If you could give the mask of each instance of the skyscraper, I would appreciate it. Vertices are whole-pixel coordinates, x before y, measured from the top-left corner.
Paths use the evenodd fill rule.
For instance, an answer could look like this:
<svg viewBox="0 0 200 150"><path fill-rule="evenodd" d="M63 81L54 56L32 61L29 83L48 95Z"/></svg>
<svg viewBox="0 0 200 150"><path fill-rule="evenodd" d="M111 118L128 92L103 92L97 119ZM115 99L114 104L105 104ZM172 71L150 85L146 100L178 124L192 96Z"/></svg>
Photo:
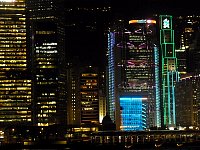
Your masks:
<svg viewBox="0 0 200 150"><path fill-rule="evenodd" d="M27 54L26 31L26 9L25 0L1 0L0 3L0 124L2 125L20 123L30 124L32 120L31 114L32 106L31 83L32 85L31 79L28 74L27 65Z"/></svg>
<svg viewBox="0 0 200 150"><path fill-rule="evenodd" d="M66 124L67 120L66 115L67 108L66 101L66 94L65 81L66 71L65 58L65 46L64 41L65 37L64 22L62 12L62 0L30 0L27 2L28 14L28 32L29 38L28 42L29 46L30 64L32 69L33 87L33 100L34 98L33 105L34 112L33 115L33 121L34 125L43 126L47 126L55 124Z"/></svg>
<svg viewBox="0 0 200 150"><path fill-rule="evenodd" d="M98 69L94 67L90 66L88 66L82 68L80 74L80 94L81 112L81 124L88 124L92 123L99 124L99 78Z"/></svg>
<svg viewBox="0 0 200 150"><path fill-rule="evenodd" d="M197 75L190 73L190 74L188 73L181 77L179 82L176 85L176 120L177 126L185 127L190 128L188 127L193 126L197 127L199 126L198 111L199 90L199 79L200 79L199 75Z"/></svg>
<svg viewBox="0 0 200 150"><path fill-rule="evenodd" d="M105 88L105 77L104 72L99 72L99 68L98 67L90 66L85 66L81 64L78 58L79 57L75 57L69 65L67 71L67 93L68 91L67 100L67 113L68 125L81 126L91 126L91 124L100 125L98 124L103 122L102 121L103 117L106 116L106 109Z"/></svg>
<svg viewBox="0 0 200 150"><path fill-rule="evenodd" d="M162 55L162 98L163 126L170 127L176 127L176 117L175 102L176 104L175 97L175 85L176 83L179 79L179 74L177 70L177 61L175 49L174 38L174 32L172 22L172 16L168 15L160 15L160 44Z"/></svg>
<svg viewBox="0 0 200 150"><path fill-rule="evenodd" d="M159 88L155 87L159 85L159 73L158 52L156 30L156 20L140 19L142 20L135 20L125 21L121 20L110 28L108 35L108 65L107 69L108 89L108 108L109 114L112 120L115 121L117 129L126 130L143 130L149 127L156 126L160 126L161 123L160 118L160 105Z"/></svg>
<svg viewBox="0 0 200 150"><path fill-rule="evenodd" d="M176 54L178 61L178 70L180 73L180 75L183 75L187 73L185 72L192 72L199 69L197 69L199 65L197 64L198 60L198 52L196 53L195 54L196 48L193 47L196 47L197 43L199 28L200 21L199 16L194 15L190 15L182 16L183 15L175 17L174 18L174 23L175 37L176 50Z"/></svg>

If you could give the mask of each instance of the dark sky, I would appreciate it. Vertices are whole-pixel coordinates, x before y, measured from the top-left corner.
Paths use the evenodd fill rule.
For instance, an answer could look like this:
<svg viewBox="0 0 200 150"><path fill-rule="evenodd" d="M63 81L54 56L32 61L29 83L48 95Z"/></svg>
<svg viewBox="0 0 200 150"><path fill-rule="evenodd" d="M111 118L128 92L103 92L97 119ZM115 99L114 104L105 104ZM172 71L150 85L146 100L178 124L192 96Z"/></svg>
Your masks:
<svg viewBox="0 0 200 150"><path fill-rule="evenodd" d="M138 16L136 17L145 16L151 16L156 13L157 14L180 15L191 15L196 14L196 15L200 14L200 5L198 4L198 0L191 0L187 1L183 0L73 0L73 2L78 1L80 2L78 3L85 3L86 6L92 5L96 5L104 3L110 4L113 11L113 17L116 16L122 16L126 17L131 16L131 17ZM97 31L93 32L84 31L82 32L77 32L74 37L75 40L71 48L74 54L75 55L80 56L80 60L84 63L102 67L103 68L104 68L106 56L105 55L105 47L106 41L104 41L103 37L102 28L98 27ZM99 22L101 22L100 19Z"/></svg>
<svg viewBox="0 0 200 150"><path fill-rule="evenodd" d="M160 13L164 14L168 13L173 15L174 14L184 14L182 13L189 14L196 14L200 12L200 6L198 3L200 2L197 0L120 0L115 2L114 0L112 2L112 4L118 12L127 13L127 15L129 14L133 14L133 15L137 14L137 15L145 13L147 14L156 13Z"/></svg>

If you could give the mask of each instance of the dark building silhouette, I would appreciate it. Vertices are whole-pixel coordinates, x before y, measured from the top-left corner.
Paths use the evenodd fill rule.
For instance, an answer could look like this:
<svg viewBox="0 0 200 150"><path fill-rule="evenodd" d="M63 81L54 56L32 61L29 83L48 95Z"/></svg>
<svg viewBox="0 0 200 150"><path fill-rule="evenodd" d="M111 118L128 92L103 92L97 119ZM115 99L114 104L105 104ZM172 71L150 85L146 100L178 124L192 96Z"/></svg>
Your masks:
<svg viewBox="0 0 200 150"><path fill-rule="evenodd" d="M107 34L106 32L111 21L113 16L112 15L112 8L109 1L98 1L100 2L89 0L83 0L85 1L80 0L76 1L72 0L68 0L65 5L66 33L66 46L70 54L71 55L67 55L67 57L75 56L79 56L79 58L82 64L87 65L97 66L102 70L106 69L105 68L106 60L106 48L107 39L105 35Z"/></svg>
<svg viewBox="0 0 200 150"><path fill-rule="evenodd" d="M28 21L27 19L28 29L28 38L30 61L32 71L33 89L33 124L39 126L47 126L55 124L66 124L67 120L66 115L67 108L66 101L66 90L65 83L66 69L65 60L65 32L63 12L63 5L62 0L28 0L27 3Z"/></svg>
<svg viewBox="0 0 200 150"><path fill-rule="evenodd" d="M106 114L106 117L105 115L102 121L102 129L103 131L112 130L116 130L116 126L113 122L108 114Z"/></svg>

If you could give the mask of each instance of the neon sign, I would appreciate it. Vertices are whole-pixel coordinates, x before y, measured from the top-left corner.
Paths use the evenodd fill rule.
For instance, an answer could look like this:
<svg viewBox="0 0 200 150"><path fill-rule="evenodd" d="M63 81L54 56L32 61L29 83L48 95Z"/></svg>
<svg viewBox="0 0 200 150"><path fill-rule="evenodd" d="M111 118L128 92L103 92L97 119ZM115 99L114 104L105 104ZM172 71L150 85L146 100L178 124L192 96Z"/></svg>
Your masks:
<svg viewBox="0 0 200 150"><path fill-rule="evenodd" d="M170 26L169 19L165 18L163 21L163 28L170 28Z"/></svg>

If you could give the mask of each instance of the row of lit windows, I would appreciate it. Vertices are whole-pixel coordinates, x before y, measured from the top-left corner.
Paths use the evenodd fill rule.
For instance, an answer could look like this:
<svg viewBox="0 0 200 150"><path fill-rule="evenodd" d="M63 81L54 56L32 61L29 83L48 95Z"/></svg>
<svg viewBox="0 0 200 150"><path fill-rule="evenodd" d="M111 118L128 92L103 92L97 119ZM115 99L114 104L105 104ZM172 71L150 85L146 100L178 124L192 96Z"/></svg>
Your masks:
<svg viewBox="0 0 200 150"><path fill-rule="evenodd" d="M0 24L1 25L5 25L3 24L12 26L15 25L26 25L26 22L18 21L2 21L1 19Z"/></svg>
<svg viewBox="0 0 200 150"><path fill-rule="evenodd" d="M23 97L19 96L21 97L15 96L9 96L9 97L5 95L6 96L1 96L0 99L0 106L26 106L30 104L31 102L31 96L29 97Z"/></svg>
<svg viewBox="0 0 200 150"><path fill-rule="evenodd" d="M48 117L50 115L46 114L38 114L37 117Z"/></svg>
<svg viewBox="0 0 200 150"><path fill-rule="evenodd" d="M6 7L2 8L0 6L0 10L13 11L24 11L25 9L26 8L22 8L18 7L20 8L14 7L8 7L4 8Z"/></svg>
<svg viewBox="0 0 200 150"><path fill-rule="evenodd" d="M20 95L22 94L18 95L13 95L16 93L10 93L10 90L8 93L2 92L0 92L1 96L0 97L0 103L9 103L16 102L16 100L11 100L16 98L21 100L19 101L21 102L30 102L31 96L32 95ZM8 97L11 99L7 99ZM9 96L6 95L9 94ZM5 97L6 99L4 99Z"/></svg>
<svg viewBox="0 0 200 150"><path fill-rule="evenodd" d="M55 34L55 31L36 31L36 34Z"/></svg>
<svg viewBox="0 0 200 150"><path fill-rule="evenodd" d="M46 53L44 54L49 53L53 53L51 54L55 53L59 53L58 52L57 50L46 50L47 49L53 49L57 47L53 47L49 46L48 47L36 47L36 49L38 49L39 48L40 50L36 50L36 53ZM42 49L43 49L43 50L42 51ZM45 50L44 50L44 49L45 49Z"/></svg>
<svg viewBox="0 0 200 150"><path fill-rule="evenodd" d="M22 44L26 43L25 39L24 41L20 40L16 41L18 40L12 40L14 41L8 40L10 41L0 41L0 45L5 44L17 44L24 43Z"/></svg>
<svg viewBox="0 0 200 150"><path fill-rule="evenodd" d="M26 37L0 37L1 42L2 41L5 41L9 39L10 41L8 42L17 41L15 40L20 40L25 41L26 39Z"/></svg>
<svg viewBox="0 0 200 150"><path fill-rule="evenodd" d="M8 69L8 70L13 67L14 67L15 67L16 70L22 69L24 69L19 67L26 67L28 65L26 64L0 64L0 67L4 67L4 68L4 69ZM6 67L8 67L11 66L10 68L5 68ZM17 69L16 69L16 66L18 68L20 69ZM14 68L13 68L13 69L14 69Z"/></svg>
<svg viewBox="0 0 200 150"><path fill-rule="evenodd" d="M42 74L40 77L38 74L36 79L42 81L47 80L51 81L49 80L58 80L58 78L54 78L50 77L52 78L48 77L44 77Z"/></svg>
<svg viewBox="0 0 200 150"><path fill-rule="evenodd" d="M40 111L42 114L45 113L43 114L48 113L46 114L51 113L56 113L56 110L40 110Z"/></svg>
<svg viewBox="0 0 200 150"><path fill-rule="evenodd" d="M11 119L7 120L9 119L4 120L0 119L0 122L16 122L25 121L29 121L30 123L31 119Z"/></svg>
<svg viewBox="0 0 200 150"><path fill-rule="evenodd" d="M81 82L85 82L87 85L96 84L97 82L97 80L95 79L81 79Z"/></svg>
<svg viewBox="0 0 200 150"><path fill-rule="evenodd" d="M31 80L0 80L0 84L2 82L3 83L7 82L16 83L20 83L27 82L31 82Z"/></svg>
<svg viewBox="0 0 200 150"><path fill-rule="evenodd" d="M55 58L43 58L39 57L41 58L36 58L37 61L55 61Z"/></svg>
<svg viewBox="0 0 200 150"><path fill-rule="evenodd" d="M0 20L7 20L5 21L10 20L12 20L14 16L17 20L17 16L19 20L22 20L20 19L24 20L27 19L23 17L23 19L21 18L19 18L20 17L13 14L8 15L10 16L4 17L0 17ZM22 16L23 15L19 14L20 15Z"/></svg>
<svg viewBox="0 0 200 150"><path fill-rule="evenodd" d="M56 109L56 106L54 105L43 105L39 108L44 109L44 108L47 109Z"/></svg>
<svg viewBox="0 0 200 150"><path fill-rule="evenodd" d="M0 110L11 110L15 112L21 112L21 111L16 111L16 110L28 110L28 108L30 106L30 104L29 105L26 105L26 107L23 107L21 105L18 105L18 106L21 106L21 107L17 107L17 105L14 105L14 106L13 105L9 107L0 107ZM15 108L14 106L16 106ZM28 113L28 112L27 112Z"/></svg>
<svg viewBox="0 0 200 150"><path fill-rule="evenodd" d="M95 109L93 108L82 108L82 110L86 111L90 111Z"/></svg>
<svg viewBox="0 0 200 150"><path fill-rule="evenodd" d="M8 55L10 56L6 55L2 56L1 55L0 53L0 59L19 59L26 58L26 56L12 56Z"/></svg>
<svg viewBox="0 0 200 150"><path fill-rule="evenodd" d="M38 62L38 64L54 64L54 62L45 61L42 61Z"/></svg>
<svg viewBox="0 0 200 150"><path fill-rule="evenodd" d="M17 96L23 95L27 95L28 93L28 95L32 93L30 92L27 93L28 90L21 90L23 91L17 90L11 90L5 91L7 90L3 91L2 89L1 94L3 95L4 94L8 96L9 97L12 95L16 95L14 96L19 95ZM0 96L1 96L1 95L0 94Z"/></svg>
<svg viewBox="0 0 200 150"><path fill-rule="evenodd" d="M47 101L52 101L58 98L54 96L41 96L43 97L38 96L37 99L42 101L47 100L45 101L49 100ZM40 102L42 103L37 103L40 104L46 104L44 103Z"/></svg>
<svg viewBox="0 0 200 150"><path fill-rule="evenodd" d="M0 84L0 88L2 86L6 87L4 86L24 86L22 87L27 86L31 86L31 84L29 83L12 83L8 84L10 83L6 83L4 84Z"/></svg>
<svg viewBox="0 0 200 150"><path fill-rule="evenodd" d="M80 92L82 95L90 95L88 96L92 95L94 96L99 94L98 93L98 92L93 91L91 92L82 92L84 91Z"/></svg>
<svg viewBox="0 0 200 150"><path fill-rule="evenodd" d="M4 88L0 87L0 90L26 90L24 91L29 90L32 88L28 87L15 87L11 88L13 87L9 88Z"/></svg>
<svg viewBox="0 0 200 150"><path fill-rule="evenodd" d="M0 58L0 64L3 63L7 63L7 65L8 67L10 63L26 63L26 60L1 60ZM19 57L22 58L26 58L24 55L23 57Z"/></svg>
<svg viewBox="0 0 200 150"><path fill-rule="evenodd" d="M11 48L1 47L0 52L5 52L7 54L11 54L11 52L13 56L13 54L16 55L22 55L23 53L23 55L27 53L25 53L26 49L24 48L16 48L18 49L14 48Z"/></svg>
<svg viewBox="0 0 200 150"><path fill-rule="evenodd" d="M82 89L94 89L99 87L92 85L94 86L87 85L83 85L79 87Z"/></svg>
<svg viewBox="0 0 200 150"><path fill-rule="evenodd" d="M134 68L141 69L139 68L143 69L145 68L149 69L146 67L150 67L146 65L127 65L126 67L127 69L125 70L130 70L131 69L132 70Z"/></svg>
<svg viewBox="0 0 200 150"><path fill-rule="evenodd" d="M23 118L27 118L25 119L23 119L24 120L30 120L28 118L31 118L31 115L26 115L24 116L23 114L23 116L19 114L17 115L18 114L14 115L0 115L0 119L1 117L0 121L1 119L11 119L13 122L14 120L17 121L15 120L22 121L22 119ZM19 119L20 117L21 119ZM5 121L6 120L4 120L4 121Z"/></svg>
<svg viewBox="0 0 200 150"><path fill-rule="evenodd" d="M0 48L9 48L7 47L12 48L25 48L27 46L24 44L20 44L14 43L16 44L0 44ZM19 50L24 50L22 49L16 49ZM4 51L4 50L3 49L3 51Z"/></svg>
<svg viewBox="0 0 200 150"><path fill-rule="evenodd" d="M53 105L54 104L55 106L56 102L57 101L46 101L44 102L40 102L36 103L39 105L41 104L48 105Z"/></svg>
<svg viewBox="0 0 200 150"><path fill-rule="evenodd" d="M10 29L4 28L6 29L0 29L0 32L26 32L26 29L24 28L20 29L22 28L17 29L15 28Z"/></svg>
<svg viewBox="0 0 200 150"><path fill-rule="evenodd" d="M55 82L46 82L42 81L44 82L37 82L38 85L52 85L57 83Z"/></svg>
<svg viewBox="0 0 200 150"><path fill-rule="evenodd" d="M86 74L81 74L82 77L95 77L99 75L97 74L85 73Z"/></svg>

